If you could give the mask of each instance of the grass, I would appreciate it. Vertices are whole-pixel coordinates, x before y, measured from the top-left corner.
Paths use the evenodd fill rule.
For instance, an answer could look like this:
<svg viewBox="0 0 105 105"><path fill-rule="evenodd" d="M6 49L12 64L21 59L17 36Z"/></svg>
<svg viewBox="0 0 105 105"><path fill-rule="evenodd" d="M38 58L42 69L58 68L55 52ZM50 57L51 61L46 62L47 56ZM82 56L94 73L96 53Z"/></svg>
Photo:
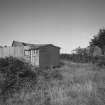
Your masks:
<svg viewBox="0 0 105 105"><path fill-rule="evenodd" d="M63 59L62 63L65 64L59 68L54 68L56 69L49 71L51 72L46 71L38 76L36 84L30 84L33 86L29 87L23 88L12 96L7 99L5 103L1 104L0 105L105 105L105 98L104 100L105 94L105 68L102 68L92 64L86 63L75 63L68 61L64 61ZM57 78L57 76L59 77L61 78ZM44 77L45 76L47 77Z"/></svg>

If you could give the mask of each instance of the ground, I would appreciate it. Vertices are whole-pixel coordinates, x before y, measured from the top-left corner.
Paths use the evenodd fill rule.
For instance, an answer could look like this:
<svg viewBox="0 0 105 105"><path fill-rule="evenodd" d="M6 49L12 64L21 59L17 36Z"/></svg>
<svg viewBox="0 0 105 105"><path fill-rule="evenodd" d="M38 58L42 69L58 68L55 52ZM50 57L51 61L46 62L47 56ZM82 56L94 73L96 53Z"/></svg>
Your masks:
<svg viewBox="0 0 105 105"><path fill-rule="evenodd" d="M58 94L55 96L55 100L52 98L52 102L56 101L55 102L55 105L57 105L58 102L59 104L60 105L105 105L105 98L104 100L105 94L105 69L103 68L98 67L95 65L91 64L75 63L68 61L62 61L66 64L59 69L61 72L63 76L63 78L62 80L58 82L57 86L53 86L57 88L52 91L56 91L55 93ZM51 93L54 94L53 92ZM53 104L54 105L54 102Z"/></svg>
<svg viewBox="0 0 105 105"><path fill-rule="evenodd" d="M16 94L15 94L13 98L8 99L8 105L105 105L105 69L104 67L102 68L92 64L86 63L75 63L68 61L64 61L63 59L64 66L63 64L60 68L56 68L56 69L62 76L62 78L55 79L45 80L43 76L40 76L38 80L37 86L32 89L25 90L25 89L20 91L20 93Z"/></svg>

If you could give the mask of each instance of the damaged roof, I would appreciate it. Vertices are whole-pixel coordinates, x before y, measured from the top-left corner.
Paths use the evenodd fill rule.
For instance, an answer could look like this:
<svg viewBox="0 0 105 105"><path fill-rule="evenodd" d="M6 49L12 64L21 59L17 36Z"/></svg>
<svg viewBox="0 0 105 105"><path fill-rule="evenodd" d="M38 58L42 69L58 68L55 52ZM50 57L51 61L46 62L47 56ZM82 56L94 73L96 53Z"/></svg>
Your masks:
<svg viewBox="0 0 105 105"><path fill-rule="evenodd" d="M61 47L55 46L52 44L32 44L23 42L17 41L13 41L12 44L13 47L20 46L28 46L32 48L30 49L36 49L47 46L53 46L59 48Z"/></svg>

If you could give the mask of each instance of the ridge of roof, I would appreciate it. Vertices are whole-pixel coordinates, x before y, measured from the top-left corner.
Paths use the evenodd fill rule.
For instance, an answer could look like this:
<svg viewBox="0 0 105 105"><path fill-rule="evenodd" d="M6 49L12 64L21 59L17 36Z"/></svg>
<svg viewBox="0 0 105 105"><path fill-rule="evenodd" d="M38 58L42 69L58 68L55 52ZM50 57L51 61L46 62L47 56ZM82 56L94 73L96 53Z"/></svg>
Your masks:
<svg viewBox="0 0 105 105"><path fill-rule="evenodd" d="M54 46L53 44L33 44L22 42L13 40L12 45L13 46L29 46L33 48L37 48L36 49L41 47L48 46L49 45ZM61 48L57 46L56 46L55 47Z"/></svg>

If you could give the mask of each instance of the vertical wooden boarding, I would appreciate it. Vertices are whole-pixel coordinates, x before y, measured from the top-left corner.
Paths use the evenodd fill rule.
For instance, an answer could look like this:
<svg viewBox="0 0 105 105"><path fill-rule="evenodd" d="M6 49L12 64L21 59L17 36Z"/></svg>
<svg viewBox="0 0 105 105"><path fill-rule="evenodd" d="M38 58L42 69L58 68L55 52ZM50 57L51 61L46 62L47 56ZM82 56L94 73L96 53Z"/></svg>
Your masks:
<svg viewBox="0 0 105 105"><path fill-rule="evenodd" d="M39 64L39 51L37 50L31 50L31 63L33 66L37 66L38 68Z"/></svg>
<svg viewBox="0 0 105 105"><path fill-rule="evenodd" d="M7 57L11 56L16 57L24 57L24 48L19 46L17 47L6 47L0 48L0 57Z"/></svg>
<svg viewBox="0 0 105 105"><path fill-rule="evenodd" d="M35 62L36 66L39 66L39 50L36 50L36 55L34 60L36 63Z"/></svg>
<svg viewBox="0 0 105 105"><path fill-rule="evenodd" d="M34 55L34 50L31 50L31 64L35 66Z"/></svg>
<svg viewBox="0 0 105 105"><path fill-rule="evenodd" d="M24 47L23 50L23 55L24 59L28 62L31 63L31 54L30 50L26 47Z"/></svg>
<svg viewBox="0 0 105 105"><path fill-rule="evenodd" d="M0 58L4 57L3 56L3 48L0 48Z"/></svg>
<svg viewBox="0 0 105 105"><path fill-rule="evenodd" d="M17 47L17 57L22 57L22 47Z"/></svg>
<svg viewBox="0 0 105 105"><path fill-rule="evenodd" d="M0 48L0 57L7 57L11 56L20 58L24 58L25 59L33 65L38 67L39 65L39 50L30 50L29 47L25 48L22 46L18 46L16 47L6 47Z"/></svg>
<svg viewBox="0 0 105 105"><path fill-rule="evenodd" d="M19 57L19 51L18 47L15 47L15 57Z"/></svg>
<svg viewBox="0 0 105 105"><path fill-rule="evenodd" d="M15 57L14 52L14 47L9 47L9 56L11 56Z"/></svg>
<svg viewBox="0 0 105 105"><path fill-rule="evenodd" d="M23 49L24 51L23 47L17 46L19 47L13 47L14 51L14 57L23 57Z"/></svg>
<svg viewBox="0 0 105 105"><path fill-rule="evenodd" d="M4 47L3 50L3 57L8 57L9 55L9 47Z"/></svg>

